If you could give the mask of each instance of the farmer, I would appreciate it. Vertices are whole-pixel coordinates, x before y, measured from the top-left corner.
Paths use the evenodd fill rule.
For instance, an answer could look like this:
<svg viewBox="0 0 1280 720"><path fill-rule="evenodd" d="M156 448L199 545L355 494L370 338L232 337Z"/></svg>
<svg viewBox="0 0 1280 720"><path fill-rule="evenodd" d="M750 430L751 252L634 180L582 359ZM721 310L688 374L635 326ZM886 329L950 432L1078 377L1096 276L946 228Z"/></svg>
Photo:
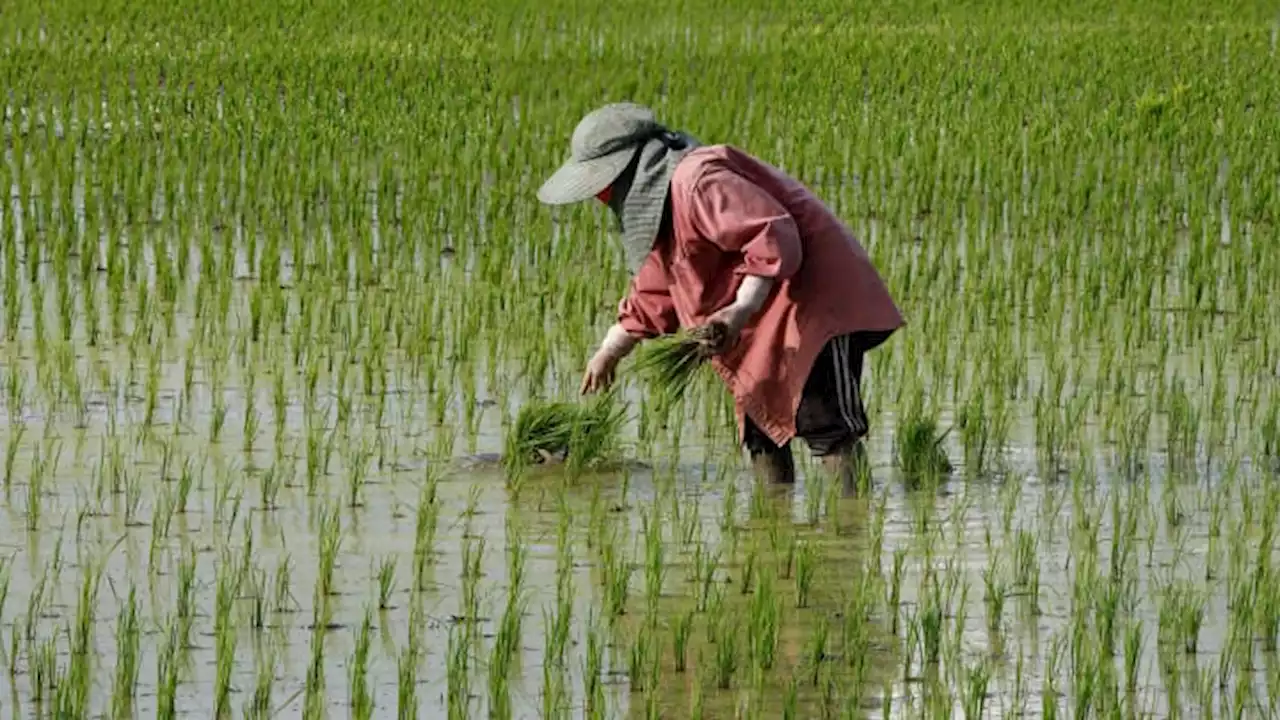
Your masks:
<svg viewBox="0 0 1280 720"><path fill-rule="evenodd" d="M711 363L735 399L740 442L748 449L757 476L772 483L793 484L796 474L789 442L798 435L849 490L866 455L861 443L869 428L859 389L864 354L883 342L905 322L864 249L835 215L805 187L776 168L730 145L701 145L693 138L660 125L650 109L627 102L600 107L582 118L572 136L570 158L538 190L541 202L558 206L596 197L615 213L632 279L628 294L620 303L616 320L587 366L581 387L584 395L610 387L618 364L640 341L686 328L715 329L704 345Z"/></svg>

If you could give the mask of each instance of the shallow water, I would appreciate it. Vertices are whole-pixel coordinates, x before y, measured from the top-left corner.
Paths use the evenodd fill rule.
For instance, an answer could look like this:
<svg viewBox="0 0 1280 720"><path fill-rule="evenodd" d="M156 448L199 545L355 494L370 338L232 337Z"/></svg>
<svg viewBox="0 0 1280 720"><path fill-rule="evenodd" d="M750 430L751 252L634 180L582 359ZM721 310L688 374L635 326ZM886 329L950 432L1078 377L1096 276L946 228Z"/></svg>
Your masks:
<svg viewBox="0 0 1280 720"><path fill-rule="evenodd" d="M358 289L334 303L344 312L378 311L382 295L414 294L406 304L446 302L436 367L414 367L403 350L387 348L378 367L356 337L332 338L313 407L304 401L307 367L267 342L242 341L257 287L243 227L220 226L211 245L230 242L235 281L219 322L226 335L201 338L195 286L205 277L197 241L173 244L191 260L170 338L132 336L138 289L158 292L156 244L139 243L139 277L126 281L125 335L90 348L81 323L68 343L57 337L57 295L46 291L41 342L31 301L32 288L59 282L47 263L23 287L18 337L0 358L6 463L0 544L8 590L0 610L0 695L25 712L34 705L34 650L56 642L59 673L69 666L68 639L88 563L105 562L92 622L91 709L109 709L117 660L117 613L132 586L139 592L141 631L136 715L157 714L157 657L179 593L182 557L195 553L190 664L176 691L179 715L211 716L216 694L218 581L234 572L250 538L251 587L238 588L231 704L237 717L254 690L262 649L279 651L272 705L278 717L302 717L310 659L323 510L337 510L342 531L323 651L324 702L333 717L348 713L348 672L361 618L371 608L375 638L367 674L378 718L393 713L401 687L396 672L419 603L423 653L414 683L419 714L434 717L450 708L450 631L465 627L465 560L480 551L475 653L468 658L472 715L486 712L488 658L507 600L513 529L526 549L524 624L510 685L515 716L541 716L545 617L557 607L558 532L563 525L572 544L572 620L565 669L570 715L586 714L588 618L605 604L600 548L613 531L632 573L627 604L600 670L610 715L643 715L652 696L665 717L687 713L696 666L708 716L779 716L791 673L807 676L805 645L825 617L834 628L819 671L863 712L890 717L960 717L966 699L982 696L991 717L1080 713L1109 661L1118 675L1136 657L1134 693L1119 692L1125 715L1204 715L1205 696L1220 715L1267 716L1280 692L1280 663L1259 637L1250 636L1221 689L1216 683L1238 604L1228 607L1230 542L1239 537L1242 563L1253 565L1275 553L1258 535L1279 510L1265 470L1251 464L1245 441L1192 438L1198 469L1182 478L1170 473L1168 453L1146 441L1137 451L1146 466L1136 479L1123 477L1098 425L1069 426L1064 474L1046 470L1037 449L1038 420L1025 401L1016 407L998 471L966 478L963 467L936 488L911 491L895 468L895 432L903 412L890 395L893 380L912 376L923 387L969 377L986 358L956 360L944 376L924 379L925 361L875 353L868 362L873 480L869 493L832 502L807 470L796 488L760 495L740 461L726 417L700 407L675 420L652 446L627 443L623 450L655 467L566 480L553 467L515 484L466 456L502 450L502 411L514 412L530 388L554 395L574 379L581 354L571 338L560 346L543 385L488 388L484 353L454 362L471 326L460 320L490 293L473 251L461 263L418 246L412 270L457 269L432 296L422 286ZM804 539L820 548L810 607L794 607L795 567L776 579L782 613L777 662L753 691L745 646L728 690L710 681L719 644L704 639L709 619L751 622L755 583L742 592L746 558L754 546L760 568L781 564L779 540ZM658 689L632 690L627 660L646 611L644 515L663 517L665 579L655 612L664 654ZM1098 624L1098 607L1078 617L1078 602L1097 602L1106 585L1078 572L1092 560L1107 578L1116 536L1111 499L1134 518L1122 586L1133 604L1119 611L1114 651L1108 658L1082 630ZM1029 323L1016 327L1023 401L1051 378L1066 378L1057 400L1072 403L1101 365L1098 347L1074 347L1065 372L1028 337L1052 331ZM692 547L722 552L720 612L695 614L689 672L675 672L669 630L693 603ZM1206 602L1194 653L1160 648L1164 588L1171 578L1192 581ZM836 638L850 597L875 596L865 628L865 687L857 686ZM423 588L412 589L419 493L430 479L438 480L439 524ZM943 583L941 662L922 664L916 644L928 603L926 570ZM1018 536L1036 542L1026 554L1039 577L1038 613L1011 578ZM1204 355L1179 355L1175 346L1157 372L1207 384ZM1239 421L1244 370L1216 359L1210 365ZM271 607L261 628L251 627L255 601L274 598L278 572L287 559L289 580L284 611ZM194 479L185 512L174 514L167 535L152 535L166 503L176 500L184 472ZM294 257L283 247L282 294L294 313L312 288L295 286ZM16 241L24 246L32 231L15 186L7 212ZM822 716L822 685L796 684L801 717ZM377 573L383 561L395 561L394 591L379 611ZM989 616L988 577L1008 596L998 622ZM100 306L115 292L101 270L91 283ZM734 488L736 536L722 525L728 488ZM903 559L896 608L886 600L898 552ZM1124 646L1123 630L1142 622L1136 652ZM1123 400L1161 407L1135 386ZM254 446L244 444L245 418L257 418ZM940 403L942 425L956 423L957 409ZM954 434L944 444L953 460L964 456ZM43 578L49 578L45 603L30 603ZM284 402L276 407L272 390L284 372ZM365 394L365 369L385 384ZM810 493L819 498L816 527L809 524ZM1277 612L1255 589L1259 615ZM441 246L477 242L448 234ZM4 267L6 281L27 266ZM364 478L353 504L352 477ZM263 478L280 480L273 497ZM1170 423L1154 418L1154 436Z"/></svg>

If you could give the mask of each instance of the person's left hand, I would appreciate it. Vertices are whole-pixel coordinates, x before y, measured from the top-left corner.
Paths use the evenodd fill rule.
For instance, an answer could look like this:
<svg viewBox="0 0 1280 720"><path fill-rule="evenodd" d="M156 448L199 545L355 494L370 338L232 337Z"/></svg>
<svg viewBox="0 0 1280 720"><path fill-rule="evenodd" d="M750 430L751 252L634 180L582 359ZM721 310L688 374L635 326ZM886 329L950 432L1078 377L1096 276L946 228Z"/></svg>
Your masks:
<svg viewBox="0 0 1280 720"><path fill-rule="evenodd" d="M743 329L751 318L752 313L750 309L736 304L732 304L713 314L708 320L706 326L712 328L704 341L704 346L708 353L712 355L724 354L736 344Z"/></svg>

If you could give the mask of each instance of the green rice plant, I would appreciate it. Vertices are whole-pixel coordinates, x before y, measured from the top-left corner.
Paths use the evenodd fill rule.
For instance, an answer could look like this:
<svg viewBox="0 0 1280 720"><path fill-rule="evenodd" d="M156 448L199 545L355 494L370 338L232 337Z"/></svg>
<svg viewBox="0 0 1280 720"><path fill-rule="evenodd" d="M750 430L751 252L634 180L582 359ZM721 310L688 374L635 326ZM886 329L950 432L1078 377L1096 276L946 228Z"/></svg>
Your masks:
<svg viewBox="0 0 1280 720"><path fill-rule="evenodd" d="M984 601L986 605L988 626L993 635L999 635L1002 622L1005 601L1008 596L1009 591L997 556L993 554L989 558L988 566L983 573L983 580L985 587Z"/></svg>
<svg viewBox="0 0 1280 720"><path fill-rule="evenodd" d="M310 652L305 679L302 711L303 717L312 720L323 717L326 703L326 682L324 665L327 625L326 608L328 604L324 593L317 584L315 595L315 605L311 630L311 639Z"/></svg>
<svg viewBox="0 0 1280 720"><path fill-rule="evenodd" d="M4 470L4 486L6 498L10 496L13 484L14 470L18 452L21 447L21 442L26 431L26 425L21 422L10 422L11 429L5 449ZM10 380L17 378L16 374L10 374ZM11 400L10 408L14 407Z"/></svg>
<svg viewBox="0 0 1280 720"><path fill-rule="evenodd" d="M618 546L618 537L619 531L616 526L607 536L606 542L602 545L604 590L605 594L605 607L610 618L616 618L625 614L633 568L631 561Z"/></svg>
<svg viewBox="0 0 1280 720"><path fill-rule="evenodd" d="M936 419L922 414L908 414L900 422L895 439L896 453L899 467L905 477L914 482L926 481L935 482L952 471L952 467L942 445L947 433L938 433Z"/></svg>
<svg viewBox="0 0 1280 720"><path fill-rule="evenodd" d="M335 594L336 590L333 580L342 542L342 528L339 508L333 507L322 512L318 542L319 549L316 587L320 598L327 604L327 598Z"/></svg>
<svg viewBox="0 0 1280 720"><path fill-rule="evenodd" d="M297 607L297 603L292 596L291 584L292 574L292 557L286 553L279 560L273 579L273 601L272 606L275 613L286 613Z"/></svg>
<svg viewBox="0 0 1280 720"><path fill-rule="evenodd" d="M664 559L665 543L662 533L662 525L660 520L653 514L642 511L641 516L642 533L645 539L645 579L646 597L650 608L656 608L658 601L661 596L666 572Z"/></svg>
<svg viewBox="0 0 1280 720"><path fill-rule="evenodd" d="M688 654L688 644L692 631L695 618L695 612L694 608L689 608L676 619L672 626L674 668L677 673L686 673Z"/></svg>
<svg viewBox="0 0 1280 720"><path fill-rule="evenodd" d="M804 653L804 664L808 671L808 677L810 686L815 688L819 686L822 670L828 657L827 648L830 631L830 621L827 616L821 615L807 638Z"/></svg>
<svg viewBox="0 0 1280 720"><path fill-rule="evenodd" d="M587 468L609 459L616 448L617 439L625 417L624 409L618 404L613 393L606 393L579 403L530 401L523 406L506 438L502 462L509 473L515 476L533 464L563 458L571 469Z"/></svg>
<svg viewBox="0 0 1280 720"><path fill-rule="evenodd" d="M916 621L918 625L921 656L922 661L930 666L936 665L941 655L944 624L944 610L942 598L942 589L935 579L924 583L920 593L923 602L918 611Z"/></svg>
<svg viewBox="0 0 1280 720"><path fill-rule="evenodd" d="M716 631L716 645L714 662L716 683L721 690L728 689L739 666L738 647L738 638L739 620L731 614L722 614L715 621L719 625Z"/></svg>
<svg viewBox="0 0 1280 720"><path fill-rule="evenodd" d="M584 692L585 715L589 718L599 718L604 716L605 708L605 698L602 677L604 670L604 659L603 630L598 617L592 611L587 617L587 635L586 650L583 662Z"/></svg>
<svg viewBox="0 0 1280 720"><path fill-rule="evenodd" d="M796 555L795 589L796 603L796 608L808 608L818 563L818 552L812 541L799 542L799 549Z"/></svg>
<svg viewBox="0 0 1280 720"><path fill-rule="evenodd" d="M395 589L395 574L396 564L395 557L390 555L383 558L378 568L377 574L378 594L378 607L380 611L385 611L391 608L391 597Z"/></svg>
<svg viewBox="0 0 1280 720"><path fill-rule="evenodd" d="M895 549L893 555L893 564L891 574L891 580L888 587L889 592L886 599L891 616L890 620L891 624L890 632L896 635L898 631L901 602L901 592L903 576L908 553L905 548Z"/></svg>
<svg viewBox="0 0 1280 720"><path fill-rule="evenodd" d="M231 681L235 666L237 631L234 604L239 597L240 587L239 579L231 569L229 563L224 561L218 565L214 626L216 666L214 688L214 713L219 718L229 717L231 712Z"/></svg>
<svg viewBox="0 0 1280 720"><path fill-rule="evenodd" d="M558 602L554 614L544 608L543 613L544 646L546 650L545 658L542 666L542 687L541 702L542 716L548 718L562 717L567 713L569 700L566 673L565 657L568 628L568 614L572 609L571 603L568 607Z"/></svg>
<svg viewBox="0 0 1280 720"><path fill-rule="evenodd" d="M117 661L115 680L112 693L112 717L116 720L132 717L136 697L139 672L139 648L140 629L137 612L137 588L131 587L125 604L120 610L116 626Z"/></svg>
<svg viewBox="0 0 1280 720"><path fill-rule="evenodd" d="M799 683L799 676L793 674L788 681L783 697L782 706L782 717L786 720L796 720L798 709Z"/></svg>
<svg viewBox="0 0 1280 720"><path fill-rule="evenodd" d="M756 576L759 553L759 550L754 543L748 551L741 568L739 584L739 588L740 594L745 595L749 594L753 586L753 582Z"/></svg>
<svg viewBox="0 0 1280 720"><path fill-rule="evenodd" d="M695 557L694 570L696 585L695 606L698 612L706 612L712 595L712 588L715 581L715 575L719 562L719 550L704 552L700 550Z"/></svg>
<svg viewBox="0 0 1280 720"><path fill-rule="evenodd" d="M486 539L482 536L475 536L464 531L464 538L462 548L461 589L461 617L468 621L473 622L479 617L479 584L482 573L481 568L486 546Z"/></svg>
<svg viewBox="0 0 1280 720"><path fill-rule="evenodd" d="M489 699L489 712L492 717L509 718L513 712L510 683L519 651L524 609L524 598L518 578L522 570L518 569L509 589L507 602L491 652L488 665ZM523 547L517 538L511 547ZM523 563L521 559L512 563Z"/></svg>
<svg viewBox="0 0 1280 720"><path fill-rule="evenodd" d="M1200 631L1204 621L1205 607L1206 602L1203 591L1190 582L1183 580L1173 580L1160 591L1158 616L1161 639L1168 643L1181 645L1186 653L1196 653Z"/></svg>
<svg viewBox="0 0 1280 720"><path fill-rule="evenodd" d="M372 717L375 707L373 698L368 686L368 667L372 636L372 610L367 608L355 642L349 672L349 699L352 717L356 720L367 720Z"/></svg>
<svg viewBox="0 0 1280 720"><path fill-rule="evenodd" d="M647 400L652 401L657 417L665 419L672 408L682 401L710 369L705 362L708 356L706 350L707 342L715 342L717 334L724 330L719 326L707 325L648 340L640 345L633 355L632 370L640 381L647 386Z"/></svg>
<svg viewBox="0 0 1280 720"><path fill-rule="evenodd" d="M630 652L628 668L628 674L631 691L642 692L646 690L645 682L651 655L655 654L655 650L652 645L656 629L657 617L654 612L648 612L641 623L630 646ZM649 687L649 691L656 688Z"/></svg>
<svg viewBox="0 0 1280 720"><path fill-rule="evenodd" d="M157 657L156 684L156 717L172 720L177 717L176 710L177 690L180 680L183 665L181 645L184 641L181 629L181 620L171 619L164 626L165 630L162 637L162 642Z"/></svg>
<svg viewBox="0 0 1280 720"><path fill-rule="evenodd" d="M703 665L702 650L699 648L697 660L694 665L694 671L690 681L691 691L689 714L690 720L702 720L704 713L704 706L705 700L701 677L701 669Z"/></svg>
<svg viewBox="0 0 1280 720"><path fill-rule="evenodd" d="M0 557L0 619L3 619L5 607L9 592L12 578L13 556L7 559Z"/></svg>
<svg viewBox="0 0 1280 720"><path fill-rule="evenodd" d="M470 696L470 634L466 620L462 623L451 625L448 632L447 681L447 708L449 720L460 720L469 716Z"/></svg>
<svg viewBox="0 0 1280 720"><path fill-rule="evenodd" d="M418 707L417 690L418 670L421 657L420 624L416 609L412 611L408 637L405 645L401 650L397 659L397 720L408 720L418 717Z"/></svg>
<svg viewBox="0 0 1280 720"><path fill-rule="evenodd" d="M438 476L432 472L427 481L421 487L416 512L414 551L414 589L419 592L426 590L428 586L428 572L434 561L436 532L439 520L440 506L437 497L437 488Z"/></svg>

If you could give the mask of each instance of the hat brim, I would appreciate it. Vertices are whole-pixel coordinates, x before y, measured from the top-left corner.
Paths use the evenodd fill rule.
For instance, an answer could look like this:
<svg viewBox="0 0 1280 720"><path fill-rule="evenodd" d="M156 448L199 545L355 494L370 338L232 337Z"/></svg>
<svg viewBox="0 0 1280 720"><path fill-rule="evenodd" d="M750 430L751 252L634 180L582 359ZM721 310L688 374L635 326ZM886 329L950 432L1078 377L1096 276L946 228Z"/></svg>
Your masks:
<svg viewBox="0 0 1280 720"><path fill-rule="evenodd" d="M540 201L549 205L564 205L579 202L595 196L604 190L620 176L630 162L637 148L631 147L597 158L585 161L571 160L562 165L544 183L538 191L537 196Z"/></svg>

